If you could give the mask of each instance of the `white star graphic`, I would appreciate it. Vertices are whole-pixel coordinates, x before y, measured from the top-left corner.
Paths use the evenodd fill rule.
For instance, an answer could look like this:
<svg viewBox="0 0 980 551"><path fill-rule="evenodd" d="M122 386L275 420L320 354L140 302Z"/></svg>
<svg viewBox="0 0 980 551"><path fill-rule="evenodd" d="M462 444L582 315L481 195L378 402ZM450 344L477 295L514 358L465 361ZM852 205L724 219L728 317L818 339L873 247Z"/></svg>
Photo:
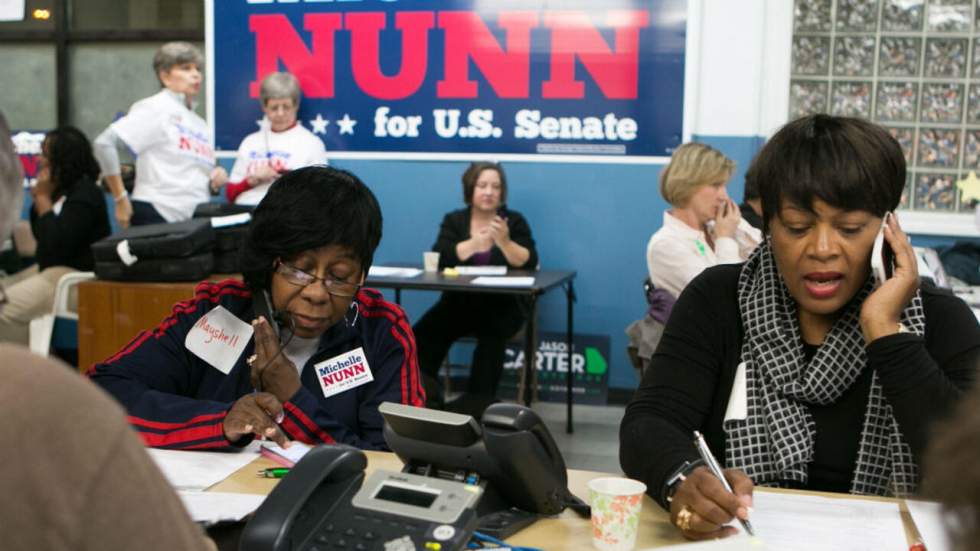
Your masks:
<svg viewBox="0 0 980 551"><path fill-rule="evenodd" d="M338 124L340 134L354 134L354 127L357 123L357 121L353 119L352 120L346 112L343 118L337 121L337 126Z"/></svg>
<svg viewBox="0 0 980 551"><path fill-rule="evenodd" d="M315 119L310 120L312 127L312 132L316 134L326 134L326 128L330 121L324 118L318 113Z"/></svg>

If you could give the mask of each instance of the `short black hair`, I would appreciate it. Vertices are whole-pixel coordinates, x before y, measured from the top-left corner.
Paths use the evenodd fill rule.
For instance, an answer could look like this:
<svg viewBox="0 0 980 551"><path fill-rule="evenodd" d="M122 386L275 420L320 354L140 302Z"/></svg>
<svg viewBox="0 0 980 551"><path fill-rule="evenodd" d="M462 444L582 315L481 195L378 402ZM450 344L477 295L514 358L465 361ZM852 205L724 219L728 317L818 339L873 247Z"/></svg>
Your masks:
<svg viewBox="0 0 980 551"><path fill-rule="evenodd" d="M302 252L326 246L337 245L349 248L359 261L366 275L382 235L382 215L377 199L367 186L355 175L347 171L325 166L311 166L292 171L279 178L269 189L266 195L253 212L251 224L241 250L241 269L245 283L255 291L268 289L274 262L278 258L289 259Z"/></svg>
<svg viewBox="0 0 980 551"><path fill-rule="evenodd" d="M470 164L463 174L461 179L462 183L464 203L468 205L472 204L472 200L477 181L480 175L485 170L493 170L498 173L501 183L501 204L506 204L507 196L507 184L506 175L502 166L500 163L485 161L478 161Z"/></svg>
<svg viewBox="0 0 980 551"><path fill-rule="evenodd" d="M786 201L802 208L812 210L814 200L819 199L836 208L847 210L862 210L880 217L898 207L906 178L906 164L900 145L884 128L862 119L818 114L794 120L779 130L758 153L746 175L746 181L757 185L762 204L764 228L768 232L769 223Z"/></svg>
<svg viewBox="0 0 980 551"><path fill-rule="evenodd" d="M62 126L47 133L42 143L42 151L47 158L50 166L50 176L55 186L55 196L67 194L82 178L96 182L100 173L100 168L94 156L91 144L83 132L73 126Z"/></svg>

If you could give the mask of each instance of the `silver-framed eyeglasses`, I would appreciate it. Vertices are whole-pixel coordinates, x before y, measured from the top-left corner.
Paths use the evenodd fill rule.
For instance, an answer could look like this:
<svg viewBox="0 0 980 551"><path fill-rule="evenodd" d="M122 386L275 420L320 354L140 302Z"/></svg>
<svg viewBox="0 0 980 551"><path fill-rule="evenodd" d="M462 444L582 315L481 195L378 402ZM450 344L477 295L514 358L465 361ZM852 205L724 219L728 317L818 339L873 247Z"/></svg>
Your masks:
<svg viewBox="0 0 980 551"><path fill-rule="evenodd" d="M321 277L309 273L279 260L277 263L274 272L281 274L288 283L298 286L305 287L316 282L321 282L329 294L339 297L347 298L355 296L361 285L340 280L334 278L329 276Z"/></svg>

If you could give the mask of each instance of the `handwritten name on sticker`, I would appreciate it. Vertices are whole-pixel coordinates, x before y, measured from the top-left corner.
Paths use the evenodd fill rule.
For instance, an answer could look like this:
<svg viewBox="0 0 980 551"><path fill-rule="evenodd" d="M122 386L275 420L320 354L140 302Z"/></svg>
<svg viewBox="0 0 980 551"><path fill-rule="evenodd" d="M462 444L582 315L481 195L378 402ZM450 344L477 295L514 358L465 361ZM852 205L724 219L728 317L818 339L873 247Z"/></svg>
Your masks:
<svg viewBox="0 0 980 551"><path fill-rule="evenodd" d="M329 397L373 381L373 376L362 347L358 348L319 363L314 366L316 371L317 377L325 397Z"/></svg>
<svg viewBox="0 0 980 551"><path fill-rule="evenodd" d="M199 319L188 333L185 339L185 348L223 373L228 374L235 365L251 338L254 331L250 324L243 321L221 306L217 306Z"/></svg>

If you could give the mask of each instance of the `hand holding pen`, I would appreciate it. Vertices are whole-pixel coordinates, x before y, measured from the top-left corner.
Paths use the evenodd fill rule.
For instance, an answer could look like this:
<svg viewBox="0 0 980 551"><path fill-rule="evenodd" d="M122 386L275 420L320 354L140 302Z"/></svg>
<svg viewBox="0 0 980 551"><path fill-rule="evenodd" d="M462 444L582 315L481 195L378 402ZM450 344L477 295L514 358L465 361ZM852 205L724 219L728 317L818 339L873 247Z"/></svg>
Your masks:
<svg viewBox="0 0 980 551"><path fill-rule="evenodd" d="M738 534L737 527L725 526L734 519L747 522L752 500L753 483L749 477L738 469L718 470L724 478L715 475L709 465L712 463L703 457L705 464L690 472L677 488L670 503L671 520L682 532L685 538L693 540L715 539Z"/></svg>

